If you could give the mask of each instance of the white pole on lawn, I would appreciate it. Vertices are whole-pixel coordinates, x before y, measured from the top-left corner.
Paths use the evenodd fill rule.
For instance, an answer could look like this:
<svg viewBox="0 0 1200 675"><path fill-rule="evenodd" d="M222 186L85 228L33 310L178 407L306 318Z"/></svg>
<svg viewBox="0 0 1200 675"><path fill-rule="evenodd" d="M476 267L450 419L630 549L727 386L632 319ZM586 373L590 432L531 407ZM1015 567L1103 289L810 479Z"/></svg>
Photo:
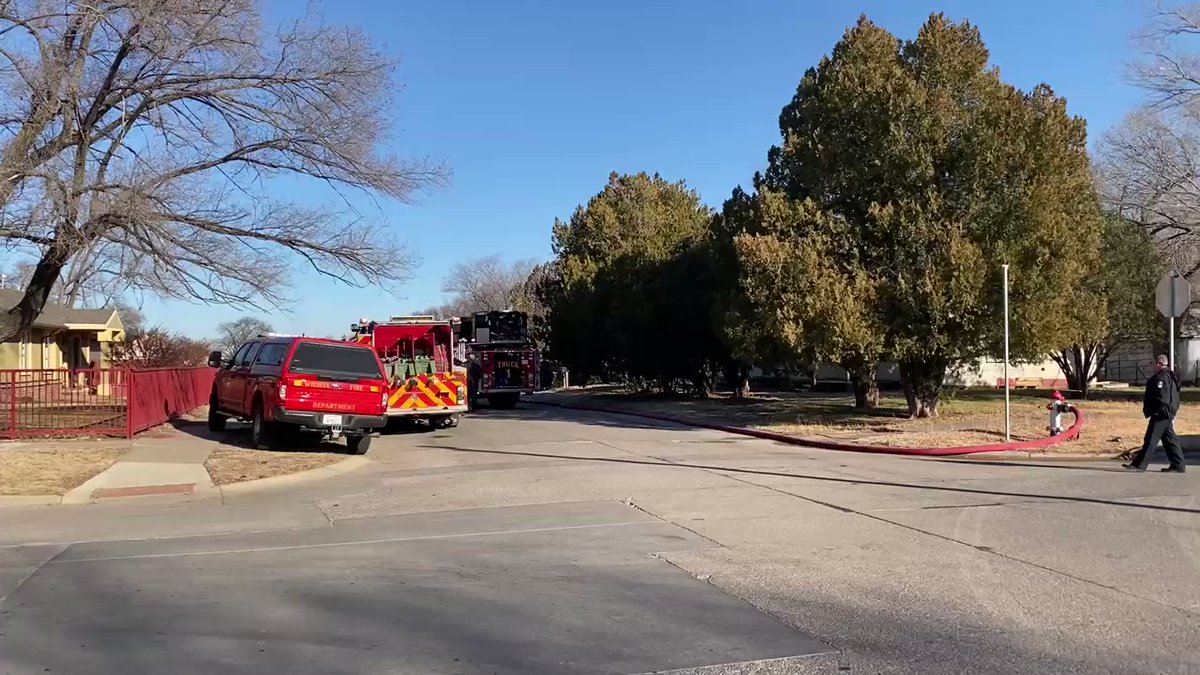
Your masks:
<svg viewBox="0 0 1200 675"><path fill-rule="evenodd" d="M1004 378L1005 400L1005 436L1006 442L1011 442L1011 419L1010 396L1009 364L1010 360L1009 347L1010 336L1009 325L1009 264L1002 264L1003 276L1003 303L1004 325Z"/></svg>

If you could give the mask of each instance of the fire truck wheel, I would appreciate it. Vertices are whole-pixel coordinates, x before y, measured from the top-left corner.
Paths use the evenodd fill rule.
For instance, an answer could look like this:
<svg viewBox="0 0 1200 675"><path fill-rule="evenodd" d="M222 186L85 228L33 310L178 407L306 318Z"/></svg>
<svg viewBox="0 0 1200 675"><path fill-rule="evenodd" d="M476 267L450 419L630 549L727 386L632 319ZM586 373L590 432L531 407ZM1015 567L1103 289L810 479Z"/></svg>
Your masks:
<svg viewBox="0 0 1200 675"><path fill-rule="evenodd" d="M349 454L356 455L363 455L367 453L371 444L372 436L360 435L362 436L347 436L346 441Z"/></svg>
<svg viewBox="0 0 1200 675"><path fill-rule="evenodd" d="M514 409L517 405L519 398L519 394L495 394L488 397L489 403L493 408L503 410L509 410Z"/></svg>

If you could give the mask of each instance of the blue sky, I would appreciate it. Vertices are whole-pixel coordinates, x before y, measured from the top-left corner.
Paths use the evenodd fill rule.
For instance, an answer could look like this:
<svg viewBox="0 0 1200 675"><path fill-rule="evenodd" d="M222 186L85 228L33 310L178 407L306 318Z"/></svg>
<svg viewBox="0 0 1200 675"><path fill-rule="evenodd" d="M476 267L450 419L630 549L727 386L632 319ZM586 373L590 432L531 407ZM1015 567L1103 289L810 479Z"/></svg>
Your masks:
<svg viewBox="0 0 1200 675"><path fill-rule="evenodd" d="M602 188L609 172L658 172L670 179L684 179L715 207L764 165L766 149L778 139L777 117L805 70L819 61L862 12L900 37L911 37L932 10L977 24L1005 80L1026 89L1045 81L1067 99L1071 112L1086 117L1093 140L1118 121L1139 99L1124 77L1126 63L1134 57L1129 35L1142 22L1144 5L1138 0L875 1L779 0L718 1L714 0L407 0L390 4L371 0L327 0L319 6L329 21L361 25L400 60L394 152L441 159L454 171L452 186L422 197L413 205L363 203L364 214L396 229L422 261L399 299L379 290L333 287L309 274L297 274L292 295L303 300L295 311L268 316L278 331L339 335L358 316L387 316L438 303L444 270L457 261L496 253L509 258L550 258L550 226ZM250 311L145 299L147 319L197 337L215 334L215 324ZM275 0L269 12L278 17L298 11L300 0Z"/></svg>

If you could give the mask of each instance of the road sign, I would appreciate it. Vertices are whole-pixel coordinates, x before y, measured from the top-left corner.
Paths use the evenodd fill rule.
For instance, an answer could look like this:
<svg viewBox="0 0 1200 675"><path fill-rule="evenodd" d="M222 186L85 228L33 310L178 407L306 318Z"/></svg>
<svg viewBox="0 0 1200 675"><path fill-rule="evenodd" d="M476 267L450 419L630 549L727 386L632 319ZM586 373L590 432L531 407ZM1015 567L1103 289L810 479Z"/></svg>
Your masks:
<svg viewBox="0 0 1200 675"><path fill-rule="evenodd" d="M1169 273L1161 280L1156 289L1156 306L1162 315L1169 318L1181 317L1187 310L1191 303L1191 286L1186 280L1175 273Z"/></svg>

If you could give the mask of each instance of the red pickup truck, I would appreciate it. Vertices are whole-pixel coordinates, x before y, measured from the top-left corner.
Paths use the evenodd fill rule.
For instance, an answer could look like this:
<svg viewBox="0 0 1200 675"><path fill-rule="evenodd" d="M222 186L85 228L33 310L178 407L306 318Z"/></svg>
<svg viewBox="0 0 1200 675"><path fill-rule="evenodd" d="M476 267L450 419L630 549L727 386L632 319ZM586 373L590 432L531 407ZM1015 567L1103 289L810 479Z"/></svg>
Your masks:
<svg viewBox="0 0 1200 675"><path fill-rule="evenodd" d="M213 431L223 430L227 419L249 420L251 424L251 446L257 448L270 445L283 430L302 430L333 438L344 436L351 454L365 454L377 429L384 427L389 392L383 366L375 351L368 346L317 338L265 335L244 344L228 358L217 351L210 354L209 365L218 369L210 399L208 426Z"/></svg>

